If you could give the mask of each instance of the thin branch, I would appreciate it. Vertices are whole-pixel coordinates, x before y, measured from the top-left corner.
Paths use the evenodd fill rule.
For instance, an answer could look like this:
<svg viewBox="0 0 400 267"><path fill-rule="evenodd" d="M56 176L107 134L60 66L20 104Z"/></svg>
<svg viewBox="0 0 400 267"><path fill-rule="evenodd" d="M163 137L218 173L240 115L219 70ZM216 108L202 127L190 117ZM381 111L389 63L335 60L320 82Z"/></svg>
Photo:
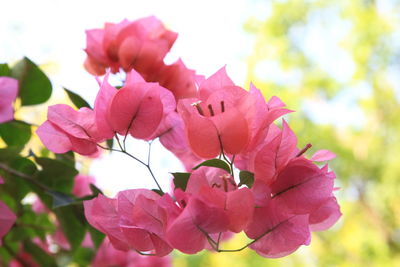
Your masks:
<svg viewBox="0 0 400 267"><path fill-rule="evenodd" d="M36 185L45 191L52 191L52 189L40 183L31 176L24 173L11 168L7 165L3 163L0 163L0 169L2 169L7 172L29 181Z"/></svg>

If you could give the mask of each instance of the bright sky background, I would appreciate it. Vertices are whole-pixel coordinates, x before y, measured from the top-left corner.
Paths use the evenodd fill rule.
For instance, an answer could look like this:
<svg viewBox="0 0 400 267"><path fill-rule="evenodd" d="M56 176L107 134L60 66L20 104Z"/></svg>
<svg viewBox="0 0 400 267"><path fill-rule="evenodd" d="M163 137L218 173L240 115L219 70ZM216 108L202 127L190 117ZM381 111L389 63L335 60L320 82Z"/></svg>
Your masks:
<svg viewBox="0 0 400 267"><path fill-rule="evenodd" d="M105 22L118 22L125 18L132 20L151 15L157 16L172 30L179 33L178 39L167 58L167 62L172 62L181 57L187 66L206 76L210 75L226 64L228 72L236 83L243 85L246 75L245 59L252 47L251 39L243 30L243 24L249 16L266 17L268 7L260 1L226 0L181 1L177 0L167 1L160 0L156 1L98 1L24 0L0 1L0 62L13 62L26 55L38 64L42 64L52 81L55 91L53 97L61 100L64 96L60 87L64 86L82 95L89 103L93 103L99 87L93 77L83 69L85 40L85 29L101 28ZM123 189L139 187L155 188L154 183L149 176L145 168L123 155L114 152L112 156L103 156L92 164L90 173L97 178L99 186L112 193ZM164 151L163 147L155 141L152 152L152 161L156 174L165 190L169 188L169 172L182 170L178 161L171 160L172 156ZM132 154L146 156L147 144L143 142L130 144Z"/></svg>

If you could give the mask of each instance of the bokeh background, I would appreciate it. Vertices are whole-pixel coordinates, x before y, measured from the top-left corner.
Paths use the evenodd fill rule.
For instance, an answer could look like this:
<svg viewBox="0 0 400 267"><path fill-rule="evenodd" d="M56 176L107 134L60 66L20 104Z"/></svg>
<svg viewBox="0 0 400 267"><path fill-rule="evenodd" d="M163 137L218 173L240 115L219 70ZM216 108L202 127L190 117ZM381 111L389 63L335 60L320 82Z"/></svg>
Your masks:
<svg viewBox="0 0 400 267"><path fill-rule="evenodd" d="M336 173L338 190L336 194L344 215L333 228L323 233L314 233L310 246L301 248L291 256L281 259L265 259L248 250L230 254L202 253L192 256L174 253L174 266L400 266L400 0L309 0L169 1L69 1L49 0L38 1L1 1L0 32L0 62L11 62L27 56L41 65L58 89L52 99L53 103L67 101L60 86L64 86L83 96L89 103L93 103L98 87L97 82L83 70L85 39L84 29L101 27L105 21L117 22L125 18L132 19L155 14L171 29L179 33L179 38L168 58L171 62L180 56L188 67L196 70L199 74L210 75L226 64L228 72L234 81L246 89L252 81L268 97L276 94L292 109L298 111L286 117L299 139L299 147L312 142L314 150L325 148L338 154L330 166ZM128 167L129 161L116 155L104 155L100 160L82 161L82 170L97 177L100 186L112 196L118 190L140 186L152 187L151 180L146 178L146 174ZM167 171L180 169L179 162L169 160L170 155L156 152L154 162L160 162L162 167L158 171L166 176L163 186L168 186ZM26 108L19 111L27 118L41 123L45 116L43 107L42 114ZM238 247L245 241L240 235L226 246ZM140 147L132 144L140 154Z"/></svg>

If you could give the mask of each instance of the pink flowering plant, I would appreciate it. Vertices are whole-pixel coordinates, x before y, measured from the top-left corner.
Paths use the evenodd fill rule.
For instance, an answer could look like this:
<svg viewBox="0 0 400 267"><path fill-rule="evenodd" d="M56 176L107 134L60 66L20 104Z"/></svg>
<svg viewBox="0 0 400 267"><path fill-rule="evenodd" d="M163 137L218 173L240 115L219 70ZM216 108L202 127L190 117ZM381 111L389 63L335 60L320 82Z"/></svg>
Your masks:
<svg viewBox="0 0 400 267"><path fill-rule="evenodd" d="M147 17L132 22L127 20L117 23L106 23L103 29L93 29L86 32L87 39L85 68L100 84L93 108L77 94L66 90L75 107L61 104L48 106L47 119L34 131L46 148L38 153L30 150L27 157L24 149L31 137L31 125L13 118L14 101L18 96L21 106L44 103L51 95L51 85L44 73L26 57L11 69L6 63L1 67L0 89L0 135L6 145L0 153L0 175L4 176L0 185L0 238L4 241L0 251L6 261L24 266L32 261L37 265L43 265L43 259L57 265L59 252L70 252L70 261L85 265L91 262L95 266L170 266L168 255L175 249L187 254L195 254L205 249L216 252L237 252L248 248L267 258L283 257L310 243L312 231L323 231L331 227L341 216L340 208L334 195L335 173L329 169L327 162L336 156L328 150L320 150L308 157L311 144L299 148L296 136L283 116L292 112L276 95L266 101L260 90L253 84L246 88L235 85L223 67L207 78L186 67L181 59L169 65L163 61L177 38L177 33L170 31L156 17ZM105 151L124 154L147 169L154 183L154 189L131 189L120 192L113 198L105 196L96 185L95 179L78 173L74 154L95 158ZM127 149L126 143L130 137L150 143L155 139L180 160L185 171L171 170L172 188L163 188L153 171L156 166L151 160L150 145L147 159L143 160ZM234 249L224 249L224 242L242 231L249 241ZM113 86L110 77L117 73L123 74L122 86ZM20 204L29 192L35 193L35 202L30 205ZM79 253L88 253L86 258L79 257ZM28 232L26 225L34 227ZM31 215L23 215L27 209Z"/></svg>

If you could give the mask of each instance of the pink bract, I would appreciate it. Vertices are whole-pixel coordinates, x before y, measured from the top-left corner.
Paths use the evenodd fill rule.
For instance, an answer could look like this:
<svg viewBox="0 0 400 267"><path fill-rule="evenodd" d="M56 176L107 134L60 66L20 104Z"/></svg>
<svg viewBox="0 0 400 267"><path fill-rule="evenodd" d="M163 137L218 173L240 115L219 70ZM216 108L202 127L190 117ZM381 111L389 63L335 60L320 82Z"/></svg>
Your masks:
<svg viewBox="0 0 400 267"><path fill-rule="evenodd" d="M249 130L250 121L247 115L253 111L248 109L249 103L254 100L248 92L241 88L234 85L227 75L224 67L222 69L201 83L197 98L183 99L178 102L178 111L184 120L185 124L187 138L191 148L194 153L203 158L212 158L218 155L222 152L230 154L237 154L244 150L249 140L250 135Z"/></svg>
<svg viewBox="0 0 400 267"><path fill-rule="evenodd" d="M3 123L14 119L14 110L12 105L16 98L18 94L18 80L8 77L0 77L0 123Z"/></svg>
<svg viewBox="0 0 400 267"><path fill-rule="evenodd" d="M55 153L64 153L71 150L83 155L91 155L98 152L97 142L105 140L100 137L95 124L94 112L87 108L82 108L77 111L67 105L59 104L48 107L48 120L43 123L37 130L36 132L44 145L50 150Z"/></svg>
<svg viewBox="0 0 400 267"><path fill-rule="evenodd" d="M100 231L106 234L115 248L121 250L126 250L133 249L139 251L150 251L159 256L165 256L173 250L165 240L165 232L167 215L166 211L157 204L161 197L152 191L143 189L121 191L115 199L110 199L100 195L96 198L84 202L85 212L86 217L91 225Z"/></svg>
<svg viewBox="0 0 400 267"><path fill-rule="evenodd" d="M16 220L16 215L12 212L8 206L1 201L0 202L0 245L1 243L1 239L8 233L15 222Z"/></svg>
<svg viewBox="0 0 400 267"><path fill-rule="evenodd" d="M91 73L95 75L101 75L105 74L105 68L110 67L113 73L118 72L120 67L125 71L129 71L135 69L145 76L150 74L155 65L162 64L163 59L170 49L177 38L177 34L166 29L162 23L156 17L147 17L132 22L124 20L117 24L111 23L106 23L104 29L95 29L87 31L87 46L85 50L88 55L85 65L86 69Z"/></svg>

